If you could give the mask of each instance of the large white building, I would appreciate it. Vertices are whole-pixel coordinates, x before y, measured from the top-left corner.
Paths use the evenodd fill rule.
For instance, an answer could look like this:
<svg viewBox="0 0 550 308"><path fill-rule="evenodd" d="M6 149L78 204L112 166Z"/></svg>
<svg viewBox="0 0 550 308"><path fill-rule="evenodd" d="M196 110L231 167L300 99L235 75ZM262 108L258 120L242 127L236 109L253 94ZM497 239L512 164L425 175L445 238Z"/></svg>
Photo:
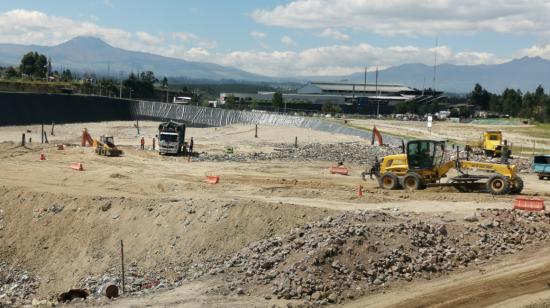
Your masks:
<svg viewBox="0 0 550 308"><path fill-rule="evenodd" d="M346 101L359 97L366 97L370 99L379 99L389 101L404 101L417 98L420 95L422 95L421 91L399 84L377 84L345 83L323 82L312 82L297 90L297 94L337 95L346 97Z"/></svg>

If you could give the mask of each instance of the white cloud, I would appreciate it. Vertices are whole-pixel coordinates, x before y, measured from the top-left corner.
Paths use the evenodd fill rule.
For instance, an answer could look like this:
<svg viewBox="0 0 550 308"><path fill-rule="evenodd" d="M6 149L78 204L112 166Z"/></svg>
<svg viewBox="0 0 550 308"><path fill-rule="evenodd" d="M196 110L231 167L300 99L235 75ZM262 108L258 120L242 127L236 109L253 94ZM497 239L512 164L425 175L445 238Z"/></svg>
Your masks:
<svg viewBox="0 0 550 308"><path fill-rule="evenodd" d="M296 42L289 36L286 36L286 35L282 37L281 40L282 43L288 46L296 46Z"/></svg>
<svg viewBox="0 0 550 308"><path fill-rule="evenodd" d="M250 35L262 48L266 49L270 47L269 46L264 40L267 36L265 33L256 31L252 31L251 33L250 31Z"/></svg>
<svg viewBox="0 0 550 308"><path fill-rule="evenodd" d="M550 21L547 17L550 13L550 6L547 0L435 0L395 0L379 1L357 0L295 0L268 10L257 10L252 13L252 17L258 22L268 25L293 28L320 29L335 27L374 32L383 35L406 35L410 36L446 34L451 33L470 34L477 31L488 31L510 33L536 33L541 34L550 33Z"/></svg>
<svg viewBox="0 0 550 308"><path fill-rule="evenodd" d="M47 15L39 11L19 10L12 10L0 14L0 41L5 43L28 44L35 44L52 45L61 43L77 36L93 36L101 38L107 42L115 45L122 46L130 45L131 33L120 29L101 27L91 22L85 21L77 21L67 18Z"/></svg>
<svg viewBox="0 0 550 308"><path fill-rule="evenodd" d="M359 44L357 45L336 45L307 49L299 52L289 51L275 51L271 52L259 51L236 51L216 58L217 63L241 68L248 71L264 75L279 76L288 76L293 74L297 76L326 75L343 75L363 71L364 67L377 65L381 68L408 63L424 63L428 65L433 65L434 53L437 51L438 63L472 64L487 63L499 63L504 61L493 54L476 52L453 52L448 46L440 46L436 48L424 48L413 46L393 46L385 48L378 47L367 44Z"/></svg>
<svg viewBox="0 0 550 308"><path fill-rule="evenodd" d="M186 53L184 57L189 60L203 61L209 59L210 55L210 53L205 49L199 47L195 47L190 49L186 52Z"/></svg>
<svg viewBox="0 0 550 308"><path fill-rule="evenodd" d="M197 45L199 47L206 49L212 49L216 47L217 47L217 42L213 40L205 39L200 38L198 35L188 32L176 32L172 33L173 38L180 41Z"/></svg>
<svg viewBox="0 0 550 308"><path fill-rule="evenodd" d="M150 34L146 32L137 32L136 35L140 41L147 45L148 45L152 46L161 44L164 40L162 37L158 37Z"/></svg>
<svg viewBox="0 0 550 308"><path fill-rule="evenodd" d="M250 35L254 38L260 40L265 39L267 35L266 34L262 32L253 31L249 33L251 34Z"/></svg>
<svg viewBox="0 0 550 308"><path fill-rule="evenodd" d="M349 35L346 34L330 28L325 28L321 33L317 34L317 36L322 37L327 37L342 41L347 41L350 39Z"/></svg>
<svg viewBox="0 0 550 308"><path fill-rule="evenodd" d="M175 32L172 34L174 38L185 42L193 40L197 40L199 37L196 35L192 33L186 32Z"/></svg>
<svg viewBox="0 0 550 308"><path fill-rule="evenodd" d="M517 54L518 57L526 57L524 56L532 57L536 57L536 56L548 59L550 59L550 43L546 43L548 44L543 44L531 46L531 47L520 50Z"/></svg>

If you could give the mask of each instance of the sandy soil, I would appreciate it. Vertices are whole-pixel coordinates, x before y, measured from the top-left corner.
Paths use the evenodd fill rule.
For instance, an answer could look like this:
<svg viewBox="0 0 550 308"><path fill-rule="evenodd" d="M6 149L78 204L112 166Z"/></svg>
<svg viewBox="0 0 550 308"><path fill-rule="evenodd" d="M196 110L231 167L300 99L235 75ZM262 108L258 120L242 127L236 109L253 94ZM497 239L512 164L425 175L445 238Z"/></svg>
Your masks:
<svg viewBox="0 0 550 308"><path fill-rule="evenodd" d="M131 122L110 122L62 125L57 125L48 145L38 144L40 126L0 128L0 204L5 218L0 233L0 257L37 274L43 282L37 296L44 297L61 292L73 286L85 275L101 273L118 262L118 242L124 239L128 262L135 262L148 269L157 269L164 264L177 265L224 257L254 241L276 235L298 225L317 220L329 214L358 209L376 209L391 212L406 212L428 219L436 217L459 221L479 208L510 208L515 197L472 193L460 193L451 188L433 188L413 193L380 190L374 181L363 182L359 176L366 166L350 165L351 176L330 175L327 169L332 162L291 162L269 161L240 163L232 162L190 162L184 157L160 156L150 149L143 151L137 149L140 136ZM524 296L532 292L542 301L550 297L541 286L550 279L546 264L550 262L544 249L539 254L530 256L520 255L502 259L500 263L485 269L484 275L471 271L420 284L413 284L352 302L350 306L429 306L439 304L447 307L479 303L475 301L448 301L448 293L481 300L482 306L502 303L511 306L531 303L533 298ZM254 138L254 126L233 126L224 128L189 128L187 136L195 138L195 151L222 152L226 146L234 146L236 151L271 151L281 143L293 143L296 135L300 143L319 142L365 141L357 137L338 135L297 128L259 127L259 138ZM255 297L205 296L205 288L224 282L219 280L201 280L180 288L140 298L122 298L110 304L121 307L156 306L210 307L215 306L268 306L272 304L287 304ZM79 146L82 127L87 127L94 137L112 133L125 153L124 157L112 158L97 156L92 148ZM525 195L535 195L550 200L549 182L538 181L535 176L525 174ZM157 122L140 122L140 132L149 140L156 135ZM513 292L507 286L520 276L530 291ZM26 147L19 146L21 134L29 129L34 142ZM205 175L220 175L220 183L215 185L204 184ZM83 163L85 172L70 170L69 165L75 162ZM62 215L49 212L48 207L64 206ZM488 289L494 282L502 286L491 291L491 296L479 291ZM357 197L358 185L364 186L365 196ZM71 144L64 150L57 150L57 143ZM46 161L39 161L40 152L46 155Z"/></svg>
<svg viewBox="0 0 550 308"><path fill-rule="evenodd" d="M550 139L546 138L535 137L523 132L533 126L527 125L479 125L473 124L455 123L447 121L434 121L431 129L428 128L425 121L376 120L371 118L370 120L348 120L349 125L369 129L376 125L380 131L401 136L410 136L416 138L436 139L457 141L461 143L469 143L481 140L483 131L492 130L499 130L503 132L504 138L510 142L514 147L518 148L522 155L529 155L533 153L533 145L538 149L550 150Z"/></svg>

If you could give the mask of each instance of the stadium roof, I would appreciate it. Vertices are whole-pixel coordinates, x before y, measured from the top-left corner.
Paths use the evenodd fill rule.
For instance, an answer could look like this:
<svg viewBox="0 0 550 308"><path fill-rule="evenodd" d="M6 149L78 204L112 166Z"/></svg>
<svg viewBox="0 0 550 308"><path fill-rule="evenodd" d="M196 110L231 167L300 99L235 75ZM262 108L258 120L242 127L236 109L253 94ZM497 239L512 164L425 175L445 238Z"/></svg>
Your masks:
<svg viewBox="0 0 550 308"><path fill-rule="evenodd" d="M415 90L411 88L400 84L380 84L376 85L367 83L366 85L363 83L346 83L324 82L310 82L309 85L316 87L324 91L346 91L350 92L354 91L364 91L373 92L377 90L383 92L394 92L411 91Z"/></svg>

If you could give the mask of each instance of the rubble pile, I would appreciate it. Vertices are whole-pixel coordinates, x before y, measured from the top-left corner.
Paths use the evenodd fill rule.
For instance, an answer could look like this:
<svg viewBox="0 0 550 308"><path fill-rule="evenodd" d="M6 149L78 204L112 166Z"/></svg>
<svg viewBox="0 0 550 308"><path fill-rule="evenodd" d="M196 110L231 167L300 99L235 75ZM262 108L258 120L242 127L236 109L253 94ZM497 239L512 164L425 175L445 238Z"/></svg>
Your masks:
<svg viewBox="0 0 550 308"><path fill-rule="evenodd" d="M332 303L338 303L387 286L399 281L410 281L414 279L429 279L472 264L479 264L496 256L515 253L526 246L549 239L548 229L550 217L543 214L526 213L510 210L480 210L478 222L462 224L428 223L419 220L403 219L381 212L362 211L344 214L300 227L283 236L258 242L229 257L222 263L210 265L210 274L230 273L230 278L226 286L211 292L225 294L234 293L238 294L263 293L266 298L301 299L314 306Z"/></svg>
<svg viewBox="0 0 550 308"><path fill-rule="evenodd" d="M197 161L233 161L237 162L254 161L282 160L312 161L317 160L336 162L342 162L372 165L377 157L380 159L386 155L399 154L403 152L401 146L389 145L379 146L356 142L348 142L344 143L339 143L325 144L315 143L307 144L297 147L291 144L276 144L273 152L264 152L242 153L237 152L229 154L209 154L205 152L199 154L194 160ZM475 161L497 163L501 163L501 159L487 157L481 154L468 153L462 149L459 153L461 159L467 159ZM513 157L508 160L509 163L517 166L519 171L529 171L531 168L531 161L527 158ZM446 159L456 159L456 152L448 148Z"/></svg>
<svg viewBox="0 0 550 308"><path fill-rule="evenodd" d="M0 307L19 307L31 303L32 298L35 291L39 286L39 281L31 273L9 265L5 262L0 260Z"/></svg>
<svg viewBox="0 0 550 308"><path fill-rule="evenodd" d="M239 162L246 161L279 160L291 160L306 161L321 160L335 162L343 162L365 164L373 164L375 157L380 158L387 155L401 153L401 146L377 146L356 142L325 144L316 143L306 144L295 148L292 144L277 144L274 151L267 153L263 152L247 153L221 154L214 154L202 153L194 160L199 161L235 161Z"/></svg>
<svg viewBox="0 0 550 308"><path fill-rule="evenodd" d="M138 267L137 263L133 262L125 270L125 290L126 294L138 295L147 294L158 290L181 285L181 278L173 279L167 279L160 273L153 271L146 271ZM88 276L82 279L79 285L82 289L89 290L91 298L103 298L103 289L110 284L120 286L122 285L121 276L121 266L116 267L112 267L100 277ZM177 271L179 268L173 268L169 271Z"/></svg>

